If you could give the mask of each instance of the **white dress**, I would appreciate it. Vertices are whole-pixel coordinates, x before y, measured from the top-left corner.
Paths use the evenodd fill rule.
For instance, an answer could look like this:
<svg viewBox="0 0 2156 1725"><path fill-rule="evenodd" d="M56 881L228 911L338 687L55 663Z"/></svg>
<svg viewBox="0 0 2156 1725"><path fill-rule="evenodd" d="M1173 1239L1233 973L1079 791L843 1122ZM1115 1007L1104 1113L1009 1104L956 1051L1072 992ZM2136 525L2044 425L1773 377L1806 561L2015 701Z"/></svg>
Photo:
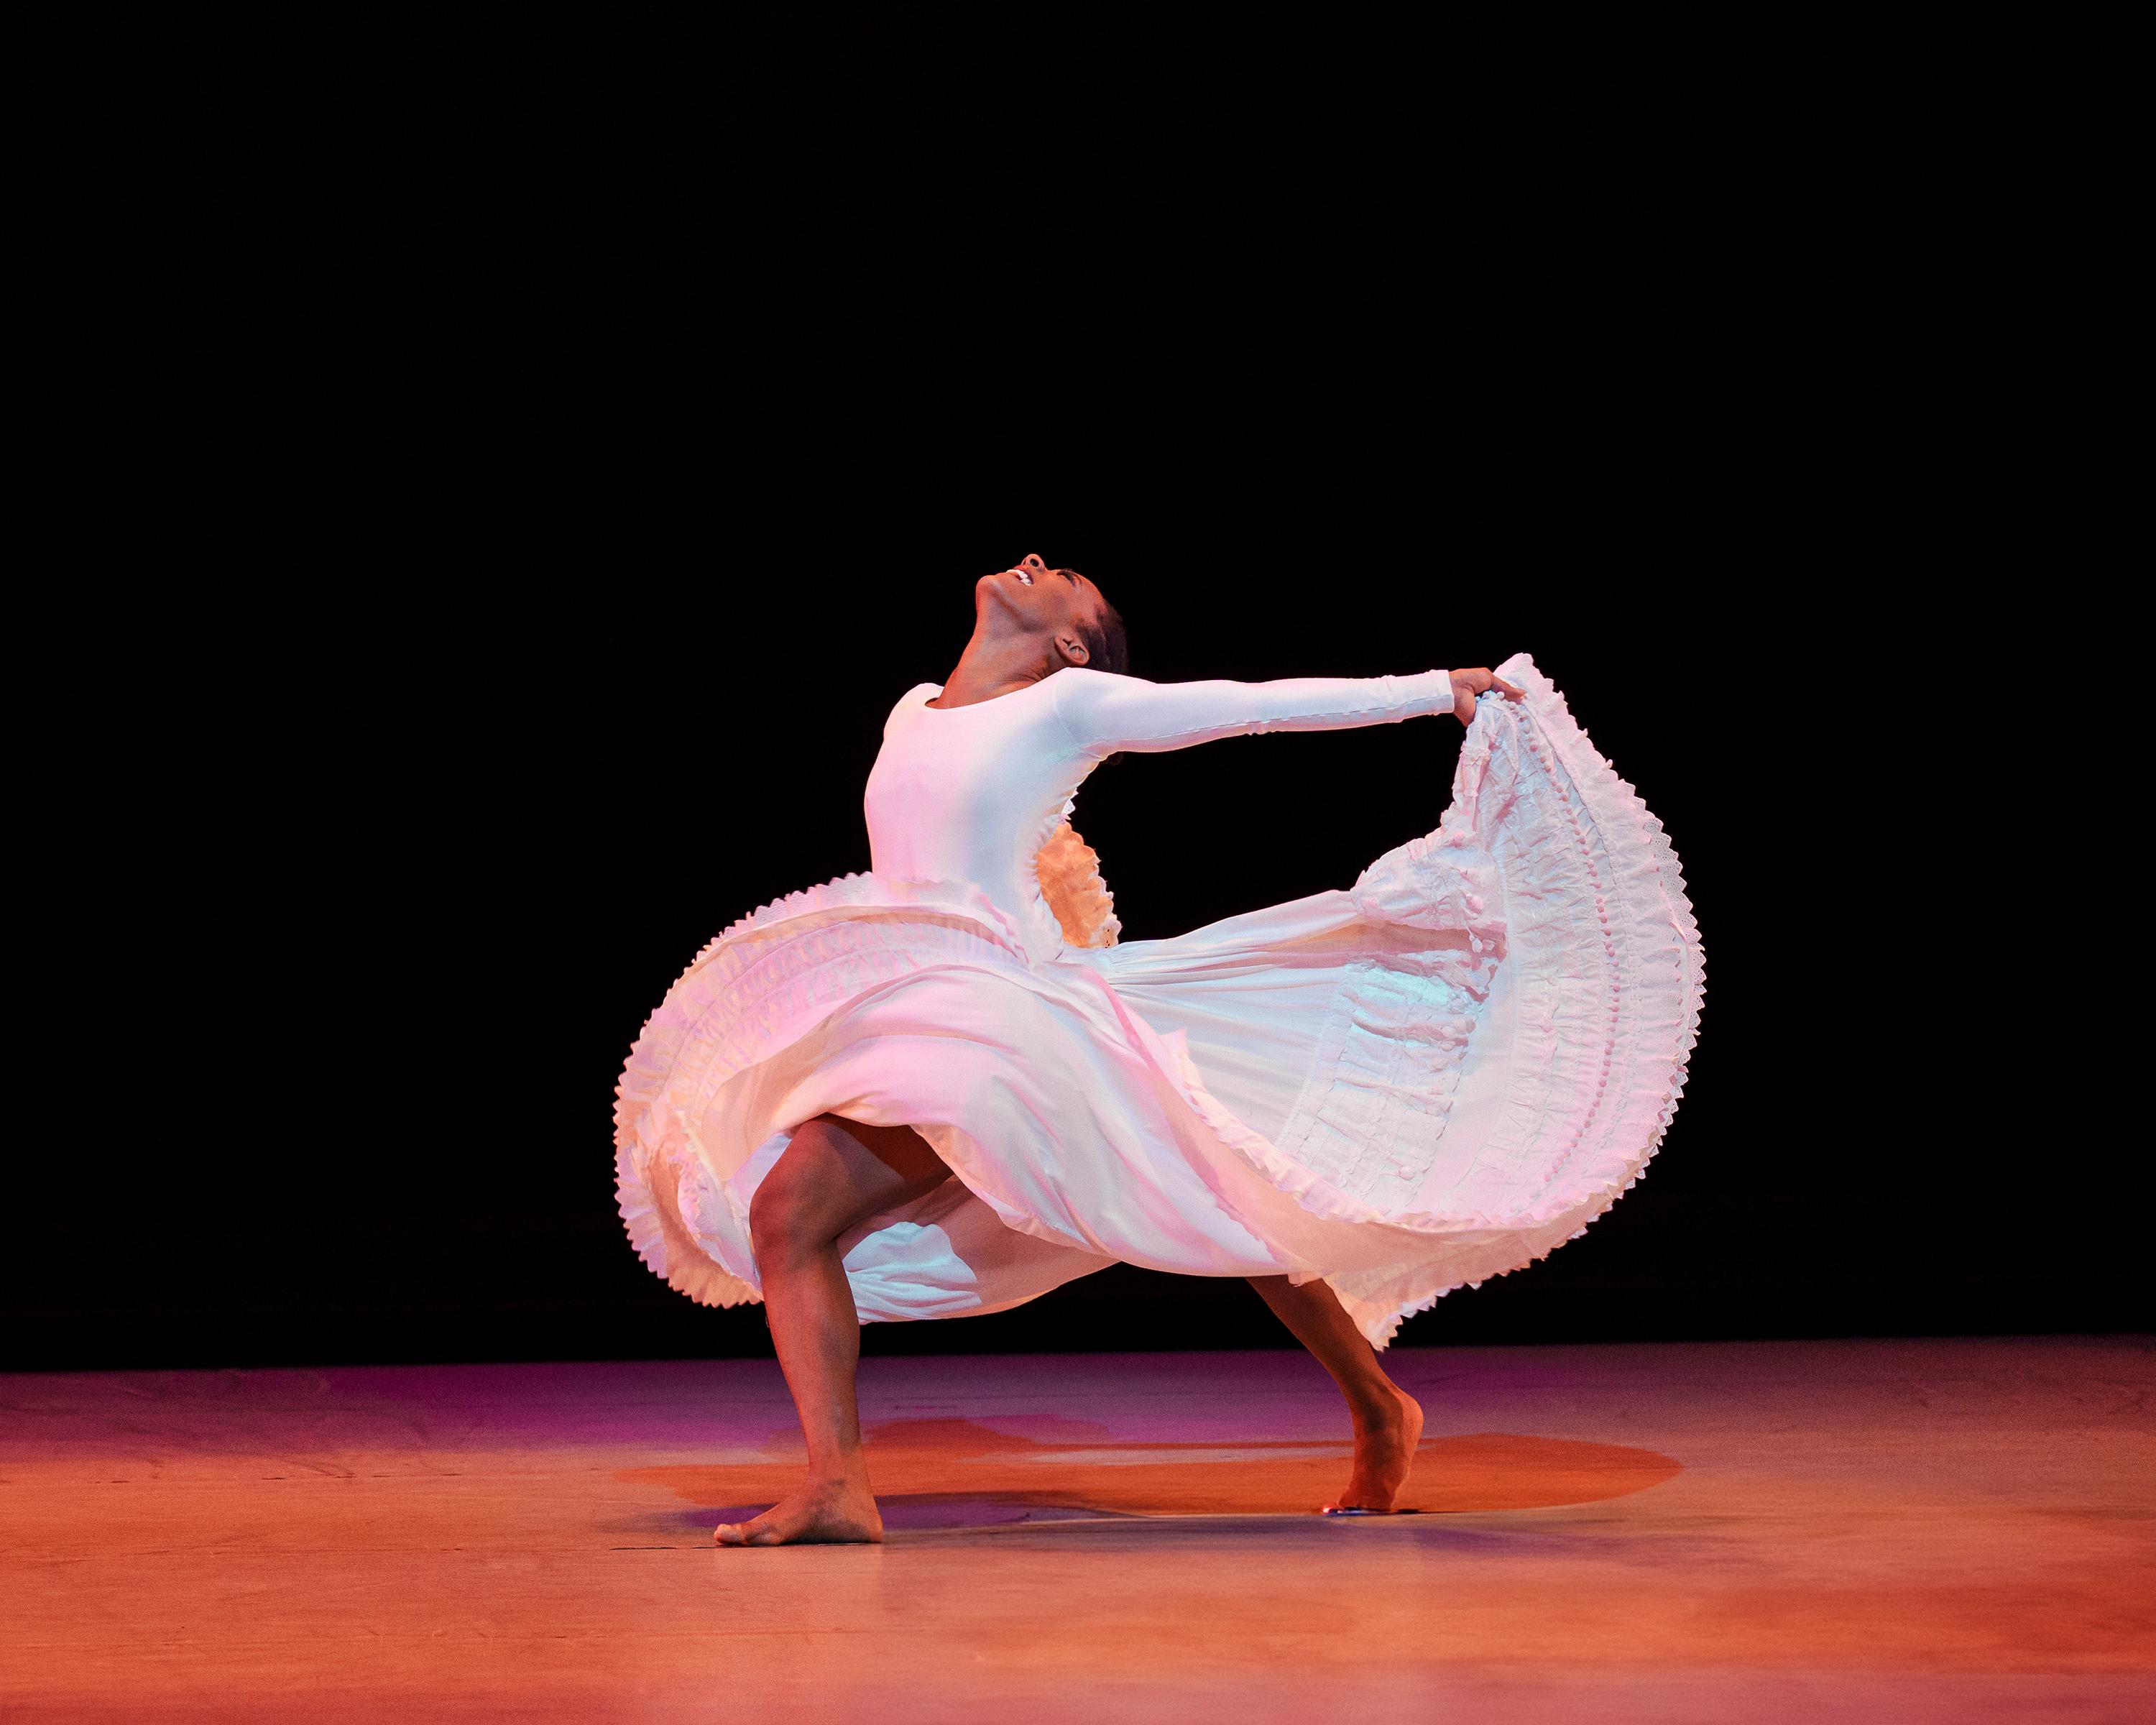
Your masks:
<svg viewBox="0 0 2156 1725"><path fill-rule="evenodd" d="M778 900L737 922L699 953L641 1032L619 1087L616 1142L619 1206L635 1250L675 1287L711 1305L760 1298L748 1222L751 1197L799 1124L820 1114L919 1130L956 1178L842 1238L843 1260L865 1322L1004 1310L1116 1260L1187 1275L1322 1276L1374 1344L1450 1290L1522 1266L1577 1235L1638 1178L1676 1110L1702 995L1702 952L1675 856L1658 822L1589 744L1553 687L1523 655L1499 669L1526 699L1483 696L1460 751L1450 806L1437 829L1379 858L1349 887L1223 921L1173 939L1117 943L1107 895L1066 819L1080 782L1111 752L1166 750L1251 732L1343 728L1450 711L1448 675L1161 684L1075 667L994 700L942 710L925 683L896 703L865 792L872 869Z"/></svg>

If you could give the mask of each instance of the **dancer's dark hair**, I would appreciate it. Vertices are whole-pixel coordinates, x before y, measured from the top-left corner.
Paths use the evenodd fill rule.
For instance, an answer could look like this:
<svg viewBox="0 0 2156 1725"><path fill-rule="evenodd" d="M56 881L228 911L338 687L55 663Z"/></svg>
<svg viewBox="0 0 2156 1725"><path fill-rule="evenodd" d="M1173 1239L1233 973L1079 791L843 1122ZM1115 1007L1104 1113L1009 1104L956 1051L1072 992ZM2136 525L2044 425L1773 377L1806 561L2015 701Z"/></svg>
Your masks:
<svg viewBox="0 0 2156 1725"><path fill-rule="evenodd" d="M1079 626L1079 632L1088 650L1088 666L1092 669L1121 674L1127 673L1129 660L1126 626L1117 610L1102 596L1095 617ZM1075 575L1080 572L1060 569L1052 572Z"/></svg>

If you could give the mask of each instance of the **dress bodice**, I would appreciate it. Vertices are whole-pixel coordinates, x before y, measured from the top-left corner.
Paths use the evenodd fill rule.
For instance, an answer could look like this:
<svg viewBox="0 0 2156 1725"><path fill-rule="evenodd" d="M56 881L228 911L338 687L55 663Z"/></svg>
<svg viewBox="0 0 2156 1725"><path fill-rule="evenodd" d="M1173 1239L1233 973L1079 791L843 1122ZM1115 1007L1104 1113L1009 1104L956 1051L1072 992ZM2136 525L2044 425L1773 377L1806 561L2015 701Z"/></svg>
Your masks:
<svg viewBox="0 0 2156 1725"><path fill-rule="evenodd" d="M1450 676L1441 670L1408 677L1290 679L1260 683L1210 680L1166 684L1070 666L1014 693L952 709L930 706L941 685L917 684L892 709L864 798L874 873L892 880L965 881L977 886L1014 921L1035 963L1053 957L1064 948L1062 932L1042 893L1034 860L1070 809L1076 788L1103 757L1119 750L1158 752L1223 737L1278 729L1324 729L1382 723L1450 709Z"/></svg>

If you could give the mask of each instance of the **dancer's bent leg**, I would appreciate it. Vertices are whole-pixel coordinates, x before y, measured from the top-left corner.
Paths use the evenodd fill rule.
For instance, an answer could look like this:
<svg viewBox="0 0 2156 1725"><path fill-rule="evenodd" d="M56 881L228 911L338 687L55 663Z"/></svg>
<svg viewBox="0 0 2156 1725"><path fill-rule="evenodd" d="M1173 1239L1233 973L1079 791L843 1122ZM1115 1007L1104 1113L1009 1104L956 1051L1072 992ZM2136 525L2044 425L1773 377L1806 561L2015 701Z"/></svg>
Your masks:
<svg viewBox="0 0 2156 1725"><path fill-rule="evenodd" d="M802 1488L764 1513L743 1524L721 1524L716 1531L717 1543L732 1545L880 1541L883 1526L871 1492L860 1440L855 1385L860 1346L857 1312L835 1241L856 1223L926 1194L948 1176L949 1169L910 1127L870 1127L825 1115L799 1127L751 1201L751 1230L769 1327L803 1428L809 1474Z"/></svg>
<svg viewBox="0 0 2156 1725"><path fill-rule="evenodd" d="M1293 1286L1286 1276L1249 1278L1251 1285L1291 1332L1331 1373L1348 1402L1356 1437L1350 1483L1332 1508L1390 1510L1407 1479L1424 1421L1420 1404L1390 1381L1380 1365L1375 1351L1359 1332L1328 1285L1320 1279Z"/></svg>

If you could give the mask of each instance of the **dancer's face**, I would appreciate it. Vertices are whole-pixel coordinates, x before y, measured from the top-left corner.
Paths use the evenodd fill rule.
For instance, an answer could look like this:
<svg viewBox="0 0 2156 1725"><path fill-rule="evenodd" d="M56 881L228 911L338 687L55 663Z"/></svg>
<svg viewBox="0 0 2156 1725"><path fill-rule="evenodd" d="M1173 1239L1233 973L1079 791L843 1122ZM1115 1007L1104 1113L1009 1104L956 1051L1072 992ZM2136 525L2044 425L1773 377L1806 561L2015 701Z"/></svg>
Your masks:
<svg viewBox="0 0 2156 1725"><path fill-rule="evenodd" d="M1000 631L1036 637L1050 655L1063 663L1083 665L1089 655L1081 631L1098 623L1103 602L1098 589L1086 578L1073 571L1049 568L1038 556L1029 556L1011 568L982 577L976 585L977 619Z"/></svg>

